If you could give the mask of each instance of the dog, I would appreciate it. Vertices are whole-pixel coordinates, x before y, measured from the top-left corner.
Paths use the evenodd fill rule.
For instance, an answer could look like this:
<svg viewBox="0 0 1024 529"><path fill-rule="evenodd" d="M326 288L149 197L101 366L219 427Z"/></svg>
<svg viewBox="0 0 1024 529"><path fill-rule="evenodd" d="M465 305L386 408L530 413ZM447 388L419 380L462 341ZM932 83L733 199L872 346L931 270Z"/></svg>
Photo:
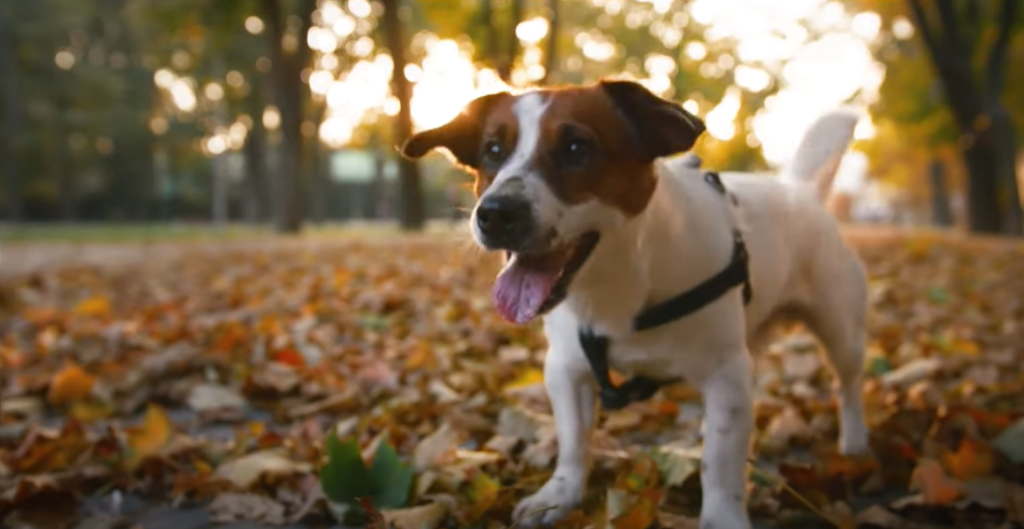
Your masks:
<svg viewBox="0 0 1024 529"><path fill-rule="evenodd" d="M600 401L616 396L606 377L609 368L638 377L641 398L657 390L657 380L683 380L702 391L705 406L700 529L744 529L752 526L746 508L746 468L753 427L752 352L762 348L768 327L782 318L799 318L820 338L837 379L840 453L857 454L869 452L860 388L865 346L866 275L857 255L844 241L824 202L859 117L847 109L827 113L809 128L788 169L779 177L702 171L694 157L685 155L706 129L700 118L635 82L605 79L590 85L496 93L476 98L446 125L414 134L399 149L412 160L440 147L474 176L476 201L470 220L473 237L484 250L505 252L507 262L495 281L494 304L504 318L520 325L541 317L549 346L543 374L556 425L558 448L555 471L542 488L516 505L513 515L524 528L553 523L581 504L590 466L588 442ZM664 310L653 326L637 322L683 298L690 300L687 310Z"/></svg>

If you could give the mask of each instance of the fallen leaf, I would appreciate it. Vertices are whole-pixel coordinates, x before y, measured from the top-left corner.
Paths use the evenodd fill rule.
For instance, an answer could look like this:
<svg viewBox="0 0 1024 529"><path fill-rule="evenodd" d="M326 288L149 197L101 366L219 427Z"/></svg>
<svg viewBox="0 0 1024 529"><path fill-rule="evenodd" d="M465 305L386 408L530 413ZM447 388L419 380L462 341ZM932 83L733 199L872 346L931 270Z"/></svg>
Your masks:
<svg viewBox="0 0 1024 529"><path fill-rule="evenodd" d="M215 476L229 481L236 487L243 490L248 489L254 485L263 477L269 475L284 475L309 472L313 469L309 464L290 460L281 450L265 450L246 455L220 465L215 472Z"/></svg>
<svg viewBox="0 0 1024 529"><path fill-rule="evenodd" d="M883 385L890 387L905 387L925 378L932 376L941 368L941 363L938 359L930 358L921 358L910 362L893 371L885 373L881 378Z"/></svg>
<svg viewBox="0 0 1024 529"><path fill-rule="evenodd" d="M402 509L387 509L381 511L384 519L387 523L389 527L394 527L394 529L434 529L439 526L447 514L447 509L440 503L431 503L421 506Z"/></svg>
<svg viewBox="0 0 1024 529"><path fill-rule="evenodd" d="M173 432L173 426L163 409L159 406L154 404L148 404L142 423L137 427L126 429L127 445L125 464L129 471L134 470L145 459L159 455L170 443Z"/></svg>
<svg viewBox="0 0 1024 529"><path fill-rule="evenodd" d="M213 521L219 523L228 523L245 520L269 524L277 526L284 525L287 521L284 506L270 498L261 495L248 493L222 492L216 496L208 507Z"/></svg>
<svg viewBox="0 0 1024 529"><path fill-rule="evenodd" d="M81 301L75 306L74 311L78 314L84 316L105 316L109 314L111 310L110 302L106 297L100 296L96 296Z"/></svg>
<svg viewBox="0 0 1024 529"><path fill-rule="evenodd" d="M941 456L942 463L952 477L963 482L969 481L973 479L987 476L992 473L995 460L993 451L989 446L968 438L964 438L955 452L944 452Z"/></svg>
<svg viewBox="0 0 1024 529"><path fill-rule="evenodd" d="M241 395L227 387L215 384L203 383L192 387L187 400L188 405L194 410L201 413L219 411L241 411L247 406L246 400Z"/></svg>
<svg viewBox="0 0 1024 529"><path fill-rule="evenodd" d="M421 472L430 468L436 468L455 460L455 452L461 436L446 423L436 431L421 441L417 446L413 455L414 468Z"/></svg>
<svg viewBox="0 0 1024 529"><path fill-rule="evenodd" d="M701 447L685 448L679 448L671 446L666 446L656 451L652 455L662 475L662 479L667 486L680 486L691 476L699 472L702 459L702 451Z"/></svg>
<svg viewBox="0 0 1024 529"><path fill-rule="evenodd" d="M47 398L52 405L59 406L86 399L89 397L97 379L77 365L72 363L54 375L51 381Z"/></svg>
<svg viewBox="0 0 1024 529"><path fill-rule="evenodd" d="M927 458L922 458L912 473L910 484L910 490L920 490L922 498L925 504L938 506L950 504L964 495L965 489L962 483L948 477L943 470L941 465L933 459Z"/></svg>

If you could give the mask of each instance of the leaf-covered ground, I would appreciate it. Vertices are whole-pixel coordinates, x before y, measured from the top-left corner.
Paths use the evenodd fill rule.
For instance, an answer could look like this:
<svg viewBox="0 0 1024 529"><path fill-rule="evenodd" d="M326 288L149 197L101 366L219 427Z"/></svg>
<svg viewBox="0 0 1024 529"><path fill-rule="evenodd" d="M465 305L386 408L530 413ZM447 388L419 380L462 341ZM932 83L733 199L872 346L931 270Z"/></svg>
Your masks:
<svg viewBox="0 0 1024 529"><path fill-rule="evenodd" d="M194 529L221 524L232 527L332 527L343 512L364 513L347 495L369 496L370 528L507 527L514 502L537 488L551 472L556 444L540 371L545 347L538 325L518 329L499 320L488 295L499 263L453 233L409 238L321 240L314 244L274 243L180 250L114 266L49 266L43 271L6 277L0 290L2 411L0 425L0 525L11 528ZM875 458L845 459L835 454L836 422L830 375L819 360L817 343L800 327L782 329L772 347L757 359L757 438L751 466L751 511L760 527L1006 528L1024 525L1024 245L917 235L861 238L858 243L871 275L870 343L864 388ZM692 528L699 504L700 399L691 388L679 385L619 412L603 413L593 443L597 456L585 508L571 516L565 527L644 529L658 516L663 527Z"/></svg>

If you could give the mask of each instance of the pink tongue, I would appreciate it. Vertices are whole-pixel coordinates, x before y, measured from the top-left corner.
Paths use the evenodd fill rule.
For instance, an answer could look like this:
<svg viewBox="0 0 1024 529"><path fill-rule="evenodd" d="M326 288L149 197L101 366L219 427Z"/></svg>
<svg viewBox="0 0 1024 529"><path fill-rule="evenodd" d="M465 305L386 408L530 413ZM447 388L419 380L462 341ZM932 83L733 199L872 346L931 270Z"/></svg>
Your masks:
<svg viewBox="0 0 1024 529"><path fill-rule="evenodd" d="M502 272L497 278L493 292L494 301L500 314L508 321L520 324L525 324L537 316L544 302L548 297L559 276L560 267L527 267L517 262Z"/></svg>

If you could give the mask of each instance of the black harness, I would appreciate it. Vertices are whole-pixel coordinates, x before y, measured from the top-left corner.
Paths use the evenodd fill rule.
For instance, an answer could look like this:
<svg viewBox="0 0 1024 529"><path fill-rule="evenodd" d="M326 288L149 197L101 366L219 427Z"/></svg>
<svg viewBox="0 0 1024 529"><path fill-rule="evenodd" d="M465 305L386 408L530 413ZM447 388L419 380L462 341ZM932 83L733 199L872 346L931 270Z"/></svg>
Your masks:
<svg viewBox="0 0 1024 529"><path fill-rule="evenodd" d="M700 310L724 295L734 287L743 285L743 303L748 304L752 297L752 289L749 280L749 257L741 234L738 230L733 233L734 244L732 257L725 269L691 289L663 302L645 309L634 319L633 328L635 332L649 330L677 320ZM616 387L610 381L608 361L609 338L592 333L592 329L586 328L579 331L579 341L596 379L603 408L611 410L620 409L633 402L645 400L653 396L661 387L679 381L676 379L658 380L642 376L637 376ZM707 172L704 179L722 194L728 194L717 173Z"/></svg>

